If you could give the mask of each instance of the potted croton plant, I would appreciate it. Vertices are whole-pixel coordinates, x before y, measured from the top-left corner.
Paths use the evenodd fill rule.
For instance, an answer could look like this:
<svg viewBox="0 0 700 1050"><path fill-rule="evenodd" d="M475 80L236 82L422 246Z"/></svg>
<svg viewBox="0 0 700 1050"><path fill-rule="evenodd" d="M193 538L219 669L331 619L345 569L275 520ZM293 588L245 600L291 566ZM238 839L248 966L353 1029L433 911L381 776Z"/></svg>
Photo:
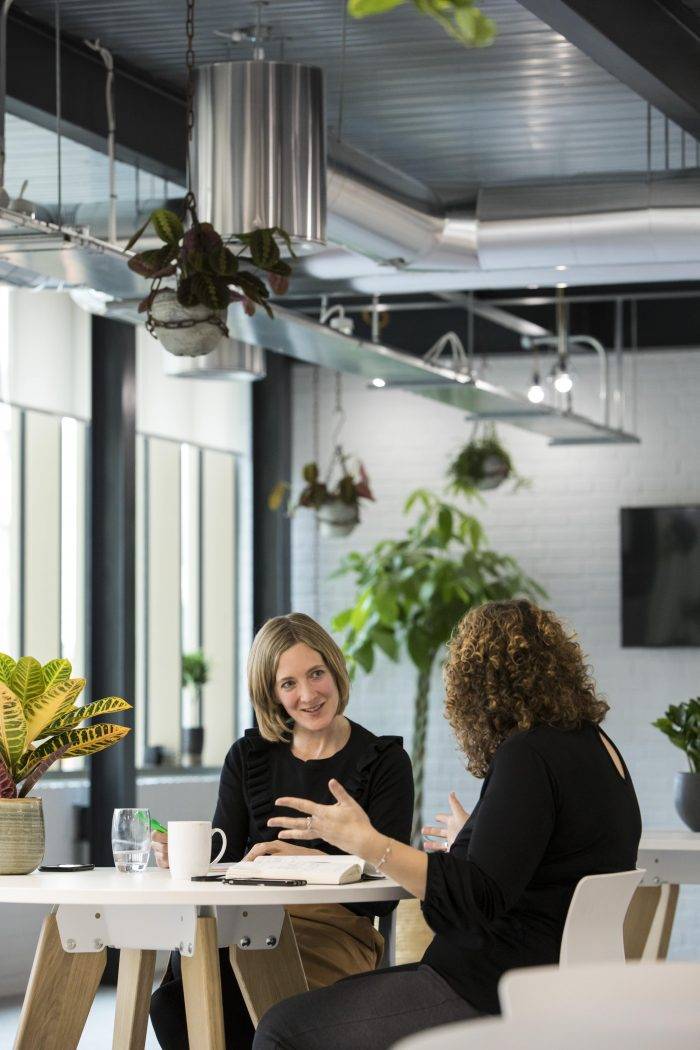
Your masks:
<svg viewBox="0 0 700 1050"><path fill-rule="evenodd" d="M688 771L678 771L675 776L675 807L679 816L691 831L700 832L700 697L675 705L670 705L663 716L651 724L663 732L674 745L684 752L688 763Z"/></svg>
<svg viewBox="0 0 700 1050"><path fill-rule="evenodd" d="M80 728L87 718L128 710L132 706L120 697L108 697L80 707L76 702L85 685L84 678L71 678L72 668L68 660L56 658L43 666L33 657L25 656L16 661L6 654L0 654L0 874L25 874L34 870L41 862L44 852L44 824L41 798L29 797L29 793L52 764L61 758L91 755L116 743L130 731L126 726L102 722Z"/></svg>
<svg viewBox="0 0 700 1050"><path fill-rule="evenodd" d="M314 462L305 465L302 472L304 486L295 503L287 508L289 515L299 508L309 508L314 510L320 525L321 535L327 538L342 537L350 534L360 521L360 500L375 500L370 488L369 478L363 464L358 462L356 467L350 467L348 456L337 446L325 482L321 477L318 465ZM271 510L278 510L292 491L288 482L280 482L271 493L267 502ZM339 467L339 479L334 486L331 479L335 464Z"/></svg>
<svg viewBox="0 0 700 1050"><path fill-rule="evenodd" d="M210 223L198 221L194 195L190 192L185 199L185 223L175 212L164 208L156 209L128 242L126 250L131 250L150 225L163 245L133 254L127 264L134 272L151 280L150 292L139 305L139 311L147 314L146 327L170 353L179 356L198 356L209 353L229 333L226 321L228 305L239 302L250 316L259 305L273 316L268 300L271 291L280 296L287 289L291 272L290 264L281 258L280 241L294 255L288 233L277 227L260 229L223 238Z"/></svg>

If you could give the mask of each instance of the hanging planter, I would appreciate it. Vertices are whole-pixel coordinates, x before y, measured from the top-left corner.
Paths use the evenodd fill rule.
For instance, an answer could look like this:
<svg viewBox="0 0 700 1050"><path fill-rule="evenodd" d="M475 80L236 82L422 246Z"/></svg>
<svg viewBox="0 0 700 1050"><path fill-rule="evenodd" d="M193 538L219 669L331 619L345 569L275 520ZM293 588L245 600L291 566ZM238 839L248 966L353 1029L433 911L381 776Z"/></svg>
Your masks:
<svg viewBox="0 0 700 1050"><path fill-rule="evenodd" d="M339 444L334 451L325 481L320 480L319 466L314 462L305 465L302 474L305 485L294 504L286 506L289 516L300 508L313 509L316 513L321 535L327 539L348 536L360 522L360 499L375 500L369 486L369 478L363 464L358 462L355 468L349 467L349 458ZM288 482L279 482L268 498L268 505L271 510L279 510L290 495L291 487ZM339 470L340 478L335 486L330 483L335 468Z"/></svg>
<svg viewBox="0 0 700 1050"><path fill-rule="evenodd" d="M452 490L468 495L473 495L475 491L483 491L497 488L507 480L513 480L516 489L528 483L515 470L510 455L498 439L493 425L486 428L482 436L478 434L479 423L477 422L471 440L461 450L448 468L448 476Z"/></svg>
<svg viewBox="0 0 700 1050"><path fill-rule="evenodd" d="M188 187L182 218L167 208L156 209L125 246L129 252L151 225L162 245L132 255L127 262L130 270L151 280L150 292L139 305L139 311L147 314L146 327L161 343L167 351L177 356L199 356L211 352L229 333L225 317L230 303L241 303L247 314L252 316L259 305L272 317L268 300L271 292L281 296L287 289L292 267L281 258L280 243L294 256L290 238L286 231L276 226L222 237L211 224L198 219L196 197L189 182L191 173L190 143L194 122L194 0L187 0L187 157ZM172 278L174 286L161 287L161 281Z"/></svg>

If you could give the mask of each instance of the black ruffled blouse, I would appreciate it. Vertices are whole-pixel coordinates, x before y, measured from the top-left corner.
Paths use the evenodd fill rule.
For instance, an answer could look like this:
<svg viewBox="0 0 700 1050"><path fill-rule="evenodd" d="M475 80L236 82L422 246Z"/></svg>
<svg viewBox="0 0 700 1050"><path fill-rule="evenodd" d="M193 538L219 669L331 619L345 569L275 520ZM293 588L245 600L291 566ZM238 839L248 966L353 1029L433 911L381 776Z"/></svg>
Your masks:
<svg viewBox="0 0 700 1050"><path fill-rule="evenodd" d="M269 742L262 737L257 729L250 729L229 749L222 770L213 826L222 828L228 838L224 860L239 861L254 844L277 839L278 829L267 826L269 817L299 814L274 805L277 796L304 797L321 804L331 804L335 801L328 788L330 778L338 780L367 813L373 826L386 836L409 843L413 809L413 780L410 760L397 736L377 736L351 720L351 732L345 747L329 758L304 761L294 755L289 744ZM396 903L378 902L370 906L352 905L350 909L359 914L388 914ZM342 852L321 840L304 840L299 845L336 854Z"/></svg>

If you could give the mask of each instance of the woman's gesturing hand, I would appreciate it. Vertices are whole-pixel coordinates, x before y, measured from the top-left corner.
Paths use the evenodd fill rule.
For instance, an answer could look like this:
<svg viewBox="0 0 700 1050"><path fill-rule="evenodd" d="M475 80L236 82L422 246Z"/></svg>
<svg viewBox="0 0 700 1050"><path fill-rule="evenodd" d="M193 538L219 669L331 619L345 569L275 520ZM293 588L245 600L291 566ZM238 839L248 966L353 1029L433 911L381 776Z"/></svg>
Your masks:
<svg viewBox="0 0 700 1050"><path fill-rule="evenodd" d="M367 814L336 780L329 780L329 789L337 801L335 805L322 805L303 799L291 797L281 797L276 800L276 805L304 813L304 817L273 817L268 820L268 825L285 829L279 833L279 839L307 840L322 839L346 853L362 855L362 850L373 830Z"/></svg>
<svg viewBox="0 0 700 1050"><path fill-rule="evenodd" d="M321 850L298 846L277 839L269 842L264 842L256 843L246 855L242 859L245 861L253 861L256 857L268 855L323 855Z"/></svg>
<svg viewBox="0 0 700 1050"><path fill-rule="evenodd" d="M153 851L157 866L160 868L169 868L168 849L168 841L167 834L153 831L151 838Z"/></svg>
<svg viewBox="0 0 700 1050"><path fill-rule="evenodd" d="M450 813L438 813L435 818L440 826L425 826L421 829L423 836L430 836L424 839L424 848L426 852L446 851L450 849L461 829L469 818L470 814L463 808L453 790L448 797Z"/></svg>

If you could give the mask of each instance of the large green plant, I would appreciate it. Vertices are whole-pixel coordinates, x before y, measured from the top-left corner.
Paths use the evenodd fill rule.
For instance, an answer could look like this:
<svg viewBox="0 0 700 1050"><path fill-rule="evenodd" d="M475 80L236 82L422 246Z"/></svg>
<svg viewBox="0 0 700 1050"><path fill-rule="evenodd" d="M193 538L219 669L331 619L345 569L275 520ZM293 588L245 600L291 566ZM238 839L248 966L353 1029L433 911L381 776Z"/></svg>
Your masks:
<svg viewBox="0 0 700 1050"><path fill-rule="evenodd" d="M72 667L67 659L55 659L43 666L33 657L25 656L16 661L10 656L0 653L0 798L25 797L51 765L60 758L90 755L111 746L131 731L125 726L101 722L88 727L79 728L86 719L129 709L131 705L120 697L110 697L95 701L85 706L77 706L76 701L86 684L83 678L71 678Z"/></svg>
<svg viewBox="0 0 700 1050"><path fill-rule="evenodd" d="M182 654L181 673L182 686L189 686L200 687L206 684L209 680L210 668L209 662L204 656L201 650L198 650Z"/></svg>
<svg viewBox="0 0 700 1050"><path fill-rule="evenodd" d="M421 13L433 18L451 36L466 47L480 47L489 46L494 40L496 33L496 24L475 5L475 0L410 0ZM408 0L348 0L348 10L351 16L358 19L373 15L385 13L408 2Z"/></svg>
<svg viewBox="0 0 700 1050"><path fill-rule="evenodd" d="M419 840L422 815L425 745L428 722L430 681L435 662L458 620L472 607L493 600L525 596L537 599L546 595L542 588L525 574L514 559L489 549L479 520L428 491L419 488L406 501L405 514L418 510L418 516L403 539L382 541L366 554L353 552L344 559L336 575L353 574L358 591L354 605L337 614L332 622L333 630L345 632L343 645L353 674L357 666L370 673L378 649L396 662L404 648L416 669L416 688L414 704L412 757L416 795L412 839Z"/></svg>
<svg viewBox="0 0 700 1050"><path fill-rule="evenodd" d="M678 705L669 706L664 716L651 723L666 735L672 743L684 752L688 761L690 772L700 773L700 696Z"/></svg>

